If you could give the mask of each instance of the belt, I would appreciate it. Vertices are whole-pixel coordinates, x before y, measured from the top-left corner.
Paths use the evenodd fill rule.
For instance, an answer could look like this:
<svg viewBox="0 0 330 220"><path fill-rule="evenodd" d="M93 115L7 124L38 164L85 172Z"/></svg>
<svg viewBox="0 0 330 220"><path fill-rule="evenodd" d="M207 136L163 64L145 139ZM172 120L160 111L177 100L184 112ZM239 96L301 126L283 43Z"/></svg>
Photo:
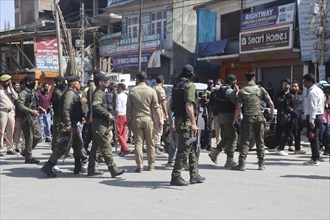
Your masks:
<svg viewBox="0 0 330 220"><path fill-rule="evenodd" d="M8 113L12 111L12 109L0 109L0 111L7 112Z"/></svg>

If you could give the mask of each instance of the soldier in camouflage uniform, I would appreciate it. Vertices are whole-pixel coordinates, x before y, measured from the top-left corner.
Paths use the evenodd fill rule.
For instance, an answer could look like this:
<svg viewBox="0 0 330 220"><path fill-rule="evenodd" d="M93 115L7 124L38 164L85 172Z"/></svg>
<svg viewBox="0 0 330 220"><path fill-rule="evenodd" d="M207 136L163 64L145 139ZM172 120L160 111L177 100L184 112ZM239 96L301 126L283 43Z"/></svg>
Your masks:
<svg viewBox="0 0 330 220"><path fill-rule="evenodd" d="M57 140L58 133L57 128L60 118L59 117L60 108L59 110L60 101L60 98L65 88L65 81L64 77L60 76L58 76L54 78L55 86L54 90L52 94L51 102L53 110L53 121L52 136L51 149L52 151L55 149L55 145Z"/></svg>
<svg viewBox="0 0 330 220"><path fill-rule="evenodd" d="M41 171L49 177L56 177L56 174L53 172L52 167L57 164L57 160L67 152L70 148L71 143L74 151L75 165L74 170L74 174L78 174L81 170L82 148L83 143L77 129L77 123L84 121L83 117L82 104L81 99L78 93L80 89L80 84L78 76L70 76L67 80L68 84L67 88L61 96L59 110L60 108L60 119L58 125L58 136L55 148L49 159L42 168Z"/></svg>
<svg viewBox="0 0 330 220"><path fill-rule="evenodd" d="M106 77L105 74L100 71L94 75L95 86L96 84L97 88L93 94L92 99L92 113L93 121L92 126L93 138L92 147L89 156L88 172L88 176L102 175L104 173L96 169L96 152L98 147L99 147L112 178L114 178L124 173L126 171L123 169L118 169L115 164L113 160L111 141L113 136L111 131L114 123L114 116L108 110L112 108L110 100L108 100L106 90L109 86L109 77Z"/></svg>
<svg viewBox="0 0 330 220"><path fill-rule="evenodd" d="M190 184L203 183L205 179L198 174L196 152L195 146L192 144L186 144L187 140L195 135L197 131L197 128L195 114L196 90L195 85L191 81L191 79L194 75L194 70L192 65L186 64L183 69L179 80L177 84L173 87L172 94L172 109L174 113L175 119L175 126L178 133L179 138L179 142L177 154L174 166L172 173L170 185L179 186L185 186L189 184L181 177L181 171L186 163L188 157L189 161ZM183 92L179 91L183 90Z"/></svg>
<svg viewBox="0 0 330 220"><path fill-rule="evenodd" d="M245 161L249 150L250 134L252 130L254 131L256 142L258 160L259 170L265 170L265 162L264 155L265 157L264 146L264 131L265 121L263 113L264 109L261 102L264 101L268 104L271 110L270 116L269 120L273 120L274 116L274 105L267 91L263 87L259 87L255 82L255 72L249 72L245 75L248 82L244 88L240 90L236 106L233 124L238 123L239 118L242 108L243 118L241 124L241 144L242 146L240 150L239 160L239 164L236 166L230 169L235 170L245 171Z"/></svg>
<svg viewBox="0 0 330 220"><path fill-rule="evenodd" d="M24 80L25 84L25 89L19 93L18 98L16 105L17 109L17 117L19 117L21 121L21 125L25 140L25 148L22 154L25 158L25 163L32 164L38 164L41 162L32 157L32 151L41 140L41 134L38 115L39 117L39 111L40 111L35 90L35 77L32 75L27 75Z"/></svg>

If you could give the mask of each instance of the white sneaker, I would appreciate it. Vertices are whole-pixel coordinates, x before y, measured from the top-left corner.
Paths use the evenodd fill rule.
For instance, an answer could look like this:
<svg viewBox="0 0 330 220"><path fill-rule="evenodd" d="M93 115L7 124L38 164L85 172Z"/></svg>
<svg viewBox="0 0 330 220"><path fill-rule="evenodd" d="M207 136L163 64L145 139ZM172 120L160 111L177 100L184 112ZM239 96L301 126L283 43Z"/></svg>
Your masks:
<svg viewBox="0 0 330 220"><path fill-rule="evenodd" d="M312 166L319 166L320 164L321 163L317 160L315 161L311 159L303 163L303 165Z"/></svg>
<svg viewBox="0 0 330 220"><path fill-rule="evenodd" d="M55 173L62 173L63 171L56 165L52 167L52 172Z"/></svg>
<svg viewBox="0 0 330 220"><path fill-rule="evenodd" d="M279 150L281 151L276 151L276 154L282 156L288 156L288 152L287 154L284 150Z"/></svg>

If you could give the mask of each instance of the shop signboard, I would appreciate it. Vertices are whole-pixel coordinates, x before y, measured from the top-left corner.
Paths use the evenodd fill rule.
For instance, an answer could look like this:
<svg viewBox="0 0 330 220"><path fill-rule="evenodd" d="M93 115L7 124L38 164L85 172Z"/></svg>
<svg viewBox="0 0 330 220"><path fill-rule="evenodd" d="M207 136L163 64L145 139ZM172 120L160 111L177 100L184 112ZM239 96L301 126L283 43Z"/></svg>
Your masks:
<svg viewBox="0 0 330 220"><path fill-rule="evenodd" d="M246 31L253 29L260 29L266 27L278 25L283 26L281 25L289 24L293 23L294 18L295 4L291 3L292 4L288 4L270 8L248 13L243 13L241 16L241 32Z"/></svg>
<svg viewBox="0 0 330 220"><path fill-rule="evenodd" d="M120 34L113 35L109 35L105 36L100 39L100 56L110 56L113 60L113 69L116 70L136 68L138 67L138 62L139 38L122 38ZM159 35L148 35L143 37L142 46L142 68L160 67L160 50L159 52L160 44Z"/></svg>
<svg viewBox="0 0 330 220"><path fill-rule="evenodd" d="M58 57L58 48L57 39L55 38L48 38L44 37L46 38L35 38L35 42L34 47L35 45L35 51L36 67L37 69L58 70L59 66Z"/></svg>
<svg viewBox="0 0 330 220"><path fill-rule="evenodd" d="M269 51L289 49L292 48L292 25L285 25L287 26L282 26L269 28L260 30L256 30L248 32L240 32L240 54L249 53Z"/></svg>

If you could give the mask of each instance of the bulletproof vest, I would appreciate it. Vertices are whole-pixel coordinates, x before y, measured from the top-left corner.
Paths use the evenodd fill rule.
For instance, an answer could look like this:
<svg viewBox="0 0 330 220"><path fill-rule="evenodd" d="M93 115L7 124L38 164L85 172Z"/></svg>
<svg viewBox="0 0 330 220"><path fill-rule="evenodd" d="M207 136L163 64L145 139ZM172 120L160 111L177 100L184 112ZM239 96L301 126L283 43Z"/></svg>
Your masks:
<svg viewBox="0 0 330 220"><path fill-rule="evenodd" d="M103 93L102 102L102 107L112 114L114 114L113 105L112 106L113 97L113 93L112 93L101 91ZM98 118L104 118L104 116L102 116L98 115L98 113L93 111L93 117ZM95 92L98 91L97 89Z"/></svg>
<svg viewBox="0 0 330 220"><path fill-rule="evenodd" d="M255 86L246 86L241 90L243 98L243 108L242 106L244 116L254 116L263 115L264 109L262 105L261 104L261 94L262 90L261 89L258 85L253 85Z"/></svg>
<svg viewBox="0 0 330 220"><path fill-rule="evenodd" d="M38 99L34 91L30 91L26 89L20 91L26 93L26 97L24 105L25 106L33 110L38 110L39 106L38 103ZM16 112L16 117L22 118L25 117L25 113L21 112L18 108L19 107L15 106ZM17 102L14 103L17 104Z"/></svg>
<svg viewBox="0 0 330 220"><path fill-rule="evenodd" d="M82 108L82 103L80 97L77 93L72 90L66 89L68 90L65 90L60 99L60 109L62 109L64 99L67 95L67 93L71 92L73 93L75 97L73 103L71 103L69 111L70 119L72 124L74 125L80 121L84 115ZM62 111L59 112L62 114ZM62 117L61 115L60 117Z"/></svg>
<svg viewBox="0 0 330 220"><path fill-rule="evenodd" d="M215 93L215 101L216 109L217 109L219 113L234 113L236 106L226 98L226 92L229 88L228 85L224 85L226 86L221 86Z"/></svg>
<svg viewBox="0 0 330 220"><path fill-rule="evenodd" d="M56 87L52 94L51 103L53 108L54 114L58 114L60 110L60 100L62 93L61 89L57 87Z"/></svg>
<svg viewBox="0 0 330 220"><path fill-rule="evenodd" d="M186 89L189 82L189 80L182 80L173 86L172 91L172 95L171 110L174 114L174 116L186 116L186 112L184 98L184 94Z"/></svg>

